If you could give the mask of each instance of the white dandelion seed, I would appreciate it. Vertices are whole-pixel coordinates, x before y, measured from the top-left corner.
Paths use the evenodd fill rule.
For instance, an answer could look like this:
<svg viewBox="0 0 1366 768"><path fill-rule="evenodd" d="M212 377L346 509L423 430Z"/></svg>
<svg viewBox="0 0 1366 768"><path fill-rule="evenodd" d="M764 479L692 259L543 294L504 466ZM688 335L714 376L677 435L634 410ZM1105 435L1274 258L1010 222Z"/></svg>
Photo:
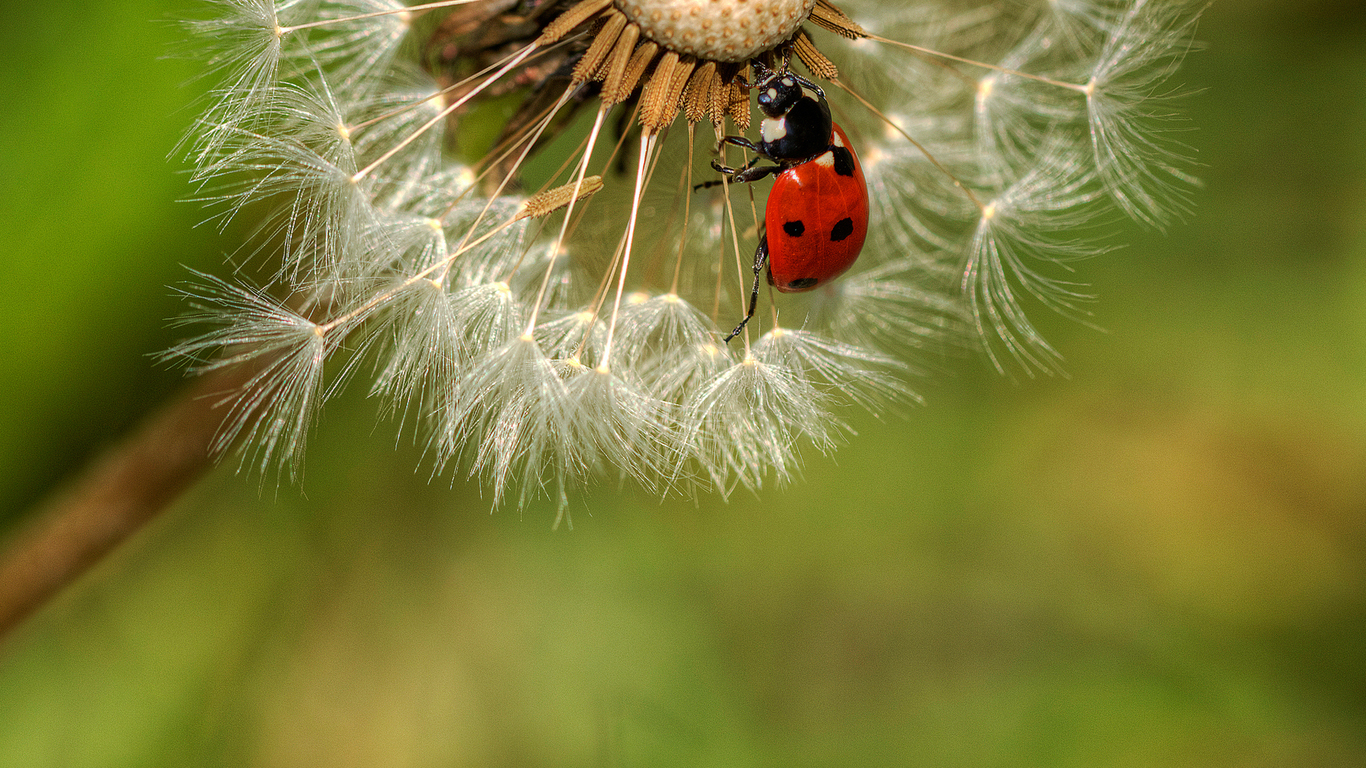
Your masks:
<svg viewBox="0 0 1366 768"><path fill-rule="evenodd" d="M801 468L797 442L804 438L820 451L832 450L845 426L831 413L832 398L798 370L784 364L783 354L762 343L759 350L768 360L752 354L726 367L693 389L682 410L682 442L689 454L716 490L726 496L738 486L758 491L768 478L780 485L790 482Z"/></svg>
<svg viewBox="0 0 1366 768"><path fill-rule="evenodd" d="M1092 67L1086 86L1087 110L1094 163L1107 193L1128 216L1157 228L1192 211L1188 192L1198 183L1188 170L1190 149L1169 135L1184 122L1172 103L1186 94L1169 82L1189 49L1196 18L1179 5L1137 0L1108 28L1108 35Z"/></svg>

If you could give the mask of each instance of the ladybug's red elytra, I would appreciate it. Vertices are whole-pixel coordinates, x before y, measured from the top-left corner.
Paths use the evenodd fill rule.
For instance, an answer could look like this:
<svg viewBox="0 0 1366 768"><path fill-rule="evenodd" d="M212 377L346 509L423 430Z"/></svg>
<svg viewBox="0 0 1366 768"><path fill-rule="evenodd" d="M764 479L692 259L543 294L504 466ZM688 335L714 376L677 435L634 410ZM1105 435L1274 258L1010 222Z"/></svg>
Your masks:
<svg viewBox="0 0 1366 768"><path fill-rule="evenodd" d="M769 73L758 85L758 106L765 116L760 125L761 140L757 144L742 136L727 136L719 143L736 145L753 151L759 156L742 168L730 168L713 161L711 166L734 182L748 183L776 174L768 199L753 267L755 279L746 316L725 339L728 343L744 328L755 312L761 275L768 266L768 283L784 293L809 291L843 274L856 261L866 238L869 216L868 190L860 165L844 131L833 123L824 92L813 83L788 71ZM756 166L761 159L771 160L776 165Z"/></svg>

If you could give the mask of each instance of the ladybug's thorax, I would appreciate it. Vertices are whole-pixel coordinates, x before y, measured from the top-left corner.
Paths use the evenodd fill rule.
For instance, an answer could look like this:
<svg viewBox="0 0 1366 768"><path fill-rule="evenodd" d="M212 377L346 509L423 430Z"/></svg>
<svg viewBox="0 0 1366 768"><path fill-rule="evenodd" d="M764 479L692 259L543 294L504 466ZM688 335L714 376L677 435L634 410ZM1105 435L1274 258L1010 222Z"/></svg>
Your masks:
<svg viewBox="0 0 1366 768"><path fill-rule="evenodd" d="M819 154L830 144L832 121L828 105L818 92L812 91L796 78L788 75L774 74L759 83L758 105L765 116L760 125L761 142L758 149L767 157L781 164L787 164L806 161Z"/></svg>
<svg viewBox="0 0 1366 768"><path fill-rule="evenodd" d="M760 133L762 141L766 144L771 144L780 141L786 137L788 132L786 116L781 117L763 119L760 124Z"/></svg>

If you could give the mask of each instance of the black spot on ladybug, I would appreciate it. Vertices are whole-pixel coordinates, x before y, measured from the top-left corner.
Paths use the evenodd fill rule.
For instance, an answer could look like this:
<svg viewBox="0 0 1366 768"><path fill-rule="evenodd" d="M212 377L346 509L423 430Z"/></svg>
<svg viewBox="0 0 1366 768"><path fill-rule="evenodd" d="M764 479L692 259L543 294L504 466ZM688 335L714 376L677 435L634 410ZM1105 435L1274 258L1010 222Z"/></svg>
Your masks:
<svg viewBox="0 0 1366 768"><path fill-rule="evenodd" d="M789 290L797 291L804 290L814 287L818 281L816 278L800 278L789 282L787 286Z"/></svg>
<svg viewBox="0 0 1366 768"><path fill-rule="evenodd" d="M831 231L830 240L833 242L838 242L844 240L852 234L854 227L852 218L846 217L835 224Z"/></svg>
<svg viewBox="0 0 1366 768"><path fill-rule="evenodd" d="M854 175L855 165L853 156L850 150L844 147L832 147L832 151L834 156L834 169L838 175L845 176L850 176Z"/></svg>
<svg viewBox="0 0 1366 768"><path fill-rule="evenodd" d="M804 232L805 229L803 221L798 220L794 221L789 221L783 224L782 228L785 233L791 237L800 237Z"/></svg>

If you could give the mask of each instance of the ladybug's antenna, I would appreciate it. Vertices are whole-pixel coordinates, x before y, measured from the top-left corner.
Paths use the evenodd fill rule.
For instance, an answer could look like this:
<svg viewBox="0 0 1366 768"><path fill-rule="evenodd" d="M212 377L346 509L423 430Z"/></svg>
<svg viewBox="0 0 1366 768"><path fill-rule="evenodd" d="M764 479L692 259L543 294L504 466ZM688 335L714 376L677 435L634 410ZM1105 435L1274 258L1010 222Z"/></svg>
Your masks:
<svg viewBox="0 0 1366 768"><path fill-rule="evenodd" d="M760 74L759 82L774 74L773 70L768 67L761 58L755 58L750 61L753 68Z"/></svg>

